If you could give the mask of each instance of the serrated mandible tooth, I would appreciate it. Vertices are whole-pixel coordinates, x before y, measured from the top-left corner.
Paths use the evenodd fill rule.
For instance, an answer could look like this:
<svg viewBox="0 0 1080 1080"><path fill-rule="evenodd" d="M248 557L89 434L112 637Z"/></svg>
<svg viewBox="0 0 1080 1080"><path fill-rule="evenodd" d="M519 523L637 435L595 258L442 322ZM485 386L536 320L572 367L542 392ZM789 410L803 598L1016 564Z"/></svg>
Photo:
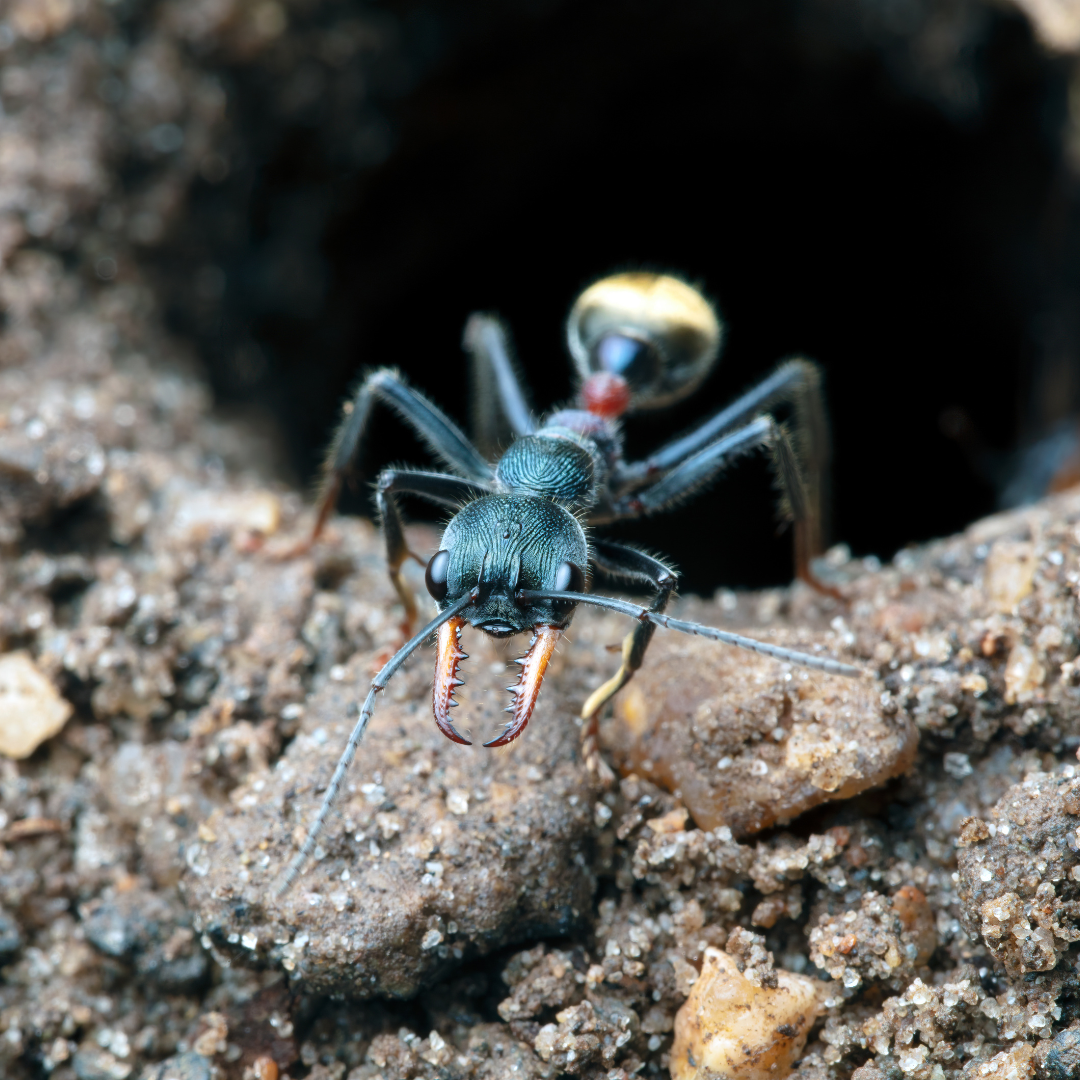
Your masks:
<svg viewBox="0 0 1080 1080"><path fill-rule="evenodd" d="M437 725L444 735L453 741L468 745L469 741L460 734L449 720L450 710L460 703L453 698L456 687L464 684L464 680L457 677L459 664L463 656L457 642L464 624L464 619L456 618L447 623L438 632L438 656L433 687L433 713Z"/></svg>
<svg viewBox="0 0 1080 1080"><path fill-rule="evenodd" d="M513 719L501 734L483 745L489 747L505 745L519 736L527 724L535 706L544 674L562 630L551 625L541 625L536 628L528 653L518 663L523 666L517 684L507 688L514 696L513 705L504 710L512 713Z"/></svg>

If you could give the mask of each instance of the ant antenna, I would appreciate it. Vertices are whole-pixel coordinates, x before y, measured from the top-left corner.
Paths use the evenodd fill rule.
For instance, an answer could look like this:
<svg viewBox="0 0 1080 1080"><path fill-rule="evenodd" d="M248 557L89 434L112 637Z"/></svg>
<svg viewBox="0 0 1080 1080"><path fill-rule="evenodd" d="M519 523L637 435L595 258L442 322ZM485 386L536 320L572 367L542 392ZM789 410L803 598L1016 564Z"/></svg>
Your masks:
<svg viewBox="0 0 1080 1080"><path fill-rule="evenodd" d="M276 891L279 898L289 890L317 844L375 708L376 697L409 656L432 634L478 600L478 588L474 588L430 622L392 657L373 679L351 735L334 771L317 815L301 848L289 864ZM773 645L717 628L673 618L644 607L610 597L564 591L520 590L514 596L521 603L542 600L590 604L666 628L715 640L814 670L851 677L865 676L869 673L863 668Z"/></svg>
<svg viewBox="0 0 1080 1080"><path fill-rule="evenodd" d="M474 589L442 612L394 654L373 679L371 685L345 749L340 758L325 793L318 813L301 848L288 866L276 891L278 897L283 896L290 888L298 876L306 860L314 849L336 800L338 793L375 709L376 695L385 688L389 680L417 648L434 632L477 600L478 590Z"/></svg>
<svg viewBox="0 0 1080 1080"><path fill-rule="evenodd" d="M523 603L541 600L552 600L570 603L584 603L619 612L643 622L650 622L658 626L711 639L826 673L854 677L868 675L865 669L823 657L819 657L784 648L709 626L672 618L644 607L610 597L560 591L534 590L520 590L515 595L516 600Z"/></svg>

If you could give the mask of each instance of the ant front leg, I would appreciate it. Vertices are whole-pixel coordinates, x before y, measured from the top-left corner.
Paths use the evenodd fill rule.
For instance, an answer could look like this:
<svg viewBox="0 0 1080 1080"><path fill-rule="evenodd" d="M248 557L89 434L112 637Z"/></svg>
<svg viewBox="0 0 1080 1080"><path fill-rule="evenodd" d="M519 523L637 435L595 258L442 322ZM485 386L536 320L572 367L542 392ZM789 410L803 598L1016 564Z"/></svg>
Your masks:
<svg viewBox="0 0 1080 1080"><path fill-rule="evenodd" d="M414 594L401 575L401 569L406 559L411 558L423 566L424 560L409 549L404 533L404 525L397 500L392 487L392 473L389 479L385 473L380 476L376 497L381 527L386 547L388 575L404 609L404 636L408 638L416 624L418 613Z"/></svg>
<svg viewBox="0 0 1080 1080"><path fill-rule="evenodd" d="M380 474L376 489L376 502L386 548L389 577L405 610L405 636L409 637L417 622L417 609L415 596L401 576L401 569L407 559L412 557L420 566L426 566L426 560L408 548L398 498L401 494L411 494L455 511L465 503L490 493L490 489L484 484L445 474L413 470L387 469Z"/></svg>
<svg viewBox="0 0 1080 1080"><path fill-rule="evenodd" d="M599 714L603 708L630 680L641 665L656 628L652 622L639 622L623 641L621 663L617 673L589 696L582 709L581 716L585 722L582 735L582 752L587 768L606 785L614 781L614 775L600 755L598 743ZM660 561L635 549L609 541L597 540L593 544L592 560L598 569L613 577L633 580L651 585L656 591L648 610L660 614L664 612L677 583L677 574Z"/></svg>

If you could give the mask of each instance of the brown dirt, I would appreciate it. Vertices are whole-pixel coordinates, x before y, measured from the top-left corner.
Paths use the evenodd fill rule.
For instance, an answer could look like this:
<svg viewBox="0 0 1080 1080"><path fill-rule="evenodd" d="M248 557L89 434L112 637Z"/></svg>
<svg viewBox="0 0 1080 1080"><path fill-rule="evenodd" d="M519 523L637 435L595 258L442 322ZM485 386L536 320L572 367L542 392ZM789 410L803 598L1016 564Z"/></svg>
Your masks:
<svg viewBox="0 0 1080 1080"><path fill-rule="evenodd" d="M88 0L3 4L0 169L0 655L18 656L19 694L41 704L40 745L26 756L25 730L0 764L0 1074L13 1080L273 1080L277 1078L656 1076L668 1070L676 1014L696 981L707 948L726 948L763 979L775 967L828 980L823 1014L793 1075L809 1080L1074 1075L1080 1042L1074 784L1080 733L1080 495L1070 494L974 525L962 536L902 553L885 568L835 552L826 570L850 601L842 606L802 588L680 602L677 614L859 661L873 672L865 683L843 683L662 633L604 731L606 751L627 770L612 790L599 789L579 761L577 706L612 669L625 625L615 617L579 612L524 740L503 754L451 746L429 720L430 656L419 655L389 688L315 863L282 902L269 889L307 822L374 662L398 641L400 616L371 524L339 519L313 556L285 561L274 554L307 527L301 496L277 480L275 441L263 431L213 413L199 368L168 335L141 259L180 218L189 184L221 177L224 94L198 57L249 63L284 32L277 3L170 3L131 47L115 47L115 5ZM486 732L499 722L508 654L482 644L472 650L461 713ZM432 551L434 536L417 529L415 547Z"/></svg>

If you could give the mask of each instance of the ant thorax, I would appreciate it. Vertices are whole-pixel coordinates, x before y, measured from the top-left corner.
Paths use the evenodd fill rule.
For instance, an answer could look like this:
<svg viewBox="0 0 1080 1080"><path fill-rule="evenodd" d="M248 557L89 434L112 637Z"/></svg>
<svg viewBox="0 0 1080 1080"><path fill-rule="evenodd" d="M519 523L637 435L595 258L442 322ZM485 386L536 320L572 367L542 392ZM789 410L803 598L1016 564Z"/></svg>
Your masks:
<svg viewBox="0 0 1080 1080"><path fill-rule="evenodd" d="M554 414L533 434L517 439L503 454L496 467L496 481L503 490L513 493L525 493L545 497L577 511L586 511L594 507L607 490L611 469L620 454L621 448L617 430L612 422L581 410L563 410Z"/></svg>

